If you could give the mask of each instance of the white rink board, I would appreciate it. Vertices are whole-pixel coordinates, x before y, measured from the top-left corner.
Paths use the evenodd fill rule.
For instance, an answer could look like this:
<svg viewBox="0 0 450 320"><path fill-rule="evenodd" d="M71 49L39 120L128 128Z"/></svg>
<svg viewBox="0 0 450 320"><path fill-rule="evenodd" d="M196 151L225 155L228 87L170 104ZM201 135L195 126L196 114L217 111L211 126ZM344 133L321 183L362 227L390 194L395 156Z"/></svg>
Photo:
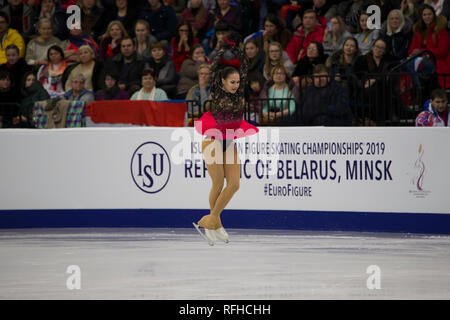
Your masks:
<svg viewBox="0 0 450 320"><path fill-rule="evenodd" d="M240 189L228 205L227 209L252 210L303 210L369 212L450 213L450 173L449 169L450 149L450 131L446 128L355 128L294 127L290 128L262 128L257 135L237 140L242 165ZM1 210L70 209L107 209L172 208L207 209L210 180L204 167L199 149L202 138L191 128L142 128L92 128L45 130L0 130L0 180ZM333 150L324 154L317 154L326 143ZM420 184L422 190L418 189L416 181L424 169ZM256 154L263 146L268 152Z"/></svg>

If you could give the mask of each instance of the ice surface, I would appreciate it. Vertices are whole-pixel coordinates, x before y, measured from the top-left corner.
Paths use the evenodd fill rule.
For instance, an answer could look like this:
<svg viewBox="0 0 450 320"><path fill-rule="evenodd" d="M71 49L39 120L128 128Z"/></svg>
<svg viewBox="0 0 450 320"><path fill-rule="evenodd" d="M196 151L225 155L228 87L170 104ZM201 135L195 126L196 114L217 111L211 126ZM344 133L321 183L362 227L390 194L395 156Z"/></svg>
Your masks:
<svg viewBox="0 0 450 320"><path fill-rule="evenodd" d="M212 248L199 236L195 229L28 229L0 230L0 299L450 299L450 237L399 234L250 230L236 229L228 231L230 238L230 244L218 242ZM81 289L68 290L66 280L73 275L65 272L70 265L79 265ZM367 268L374 265L379 268L380 289L368 289L366 280L373 280L374 273L367 273Z"/></svg>

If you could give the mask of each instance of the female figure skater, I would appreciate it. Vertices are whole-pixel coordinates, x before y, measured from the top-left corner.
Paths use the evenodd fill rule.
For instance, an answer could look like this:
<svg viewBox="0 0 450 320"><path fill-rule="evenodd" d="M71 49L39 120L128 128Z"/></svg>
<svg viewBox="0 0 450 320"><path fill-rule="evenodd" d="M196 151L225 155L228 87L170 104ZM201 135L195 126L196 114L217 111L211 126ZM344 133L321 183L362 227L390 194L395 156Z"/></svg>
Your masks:
<svg viewBox="0 0 450 320"><path fill-rule="evenodd" d="M193 223L198 232L212 245L218 238L228 243L228 235L221 223L220 214L239 188L240 172L240 163L235 144L233 140L257 133L258 129L244 120L243 115L245 104L244 92L246 84L248 65L248 59L241 48L226 39L224 44L213 61L212 68L211 103L208 111L195 124L196 130L201 134L206 136L202 143L202 151L208 171L212 181L212 186L209 196L210 214L203 216L197 224ZM240 71L236 67L221 65L222 57L226 50L231 51L238 60L238 64L234 58L234 65L240 65ZM200 227L204 229L205 233L201 232ZM226 187L222 188L226 179Z"/></svg>

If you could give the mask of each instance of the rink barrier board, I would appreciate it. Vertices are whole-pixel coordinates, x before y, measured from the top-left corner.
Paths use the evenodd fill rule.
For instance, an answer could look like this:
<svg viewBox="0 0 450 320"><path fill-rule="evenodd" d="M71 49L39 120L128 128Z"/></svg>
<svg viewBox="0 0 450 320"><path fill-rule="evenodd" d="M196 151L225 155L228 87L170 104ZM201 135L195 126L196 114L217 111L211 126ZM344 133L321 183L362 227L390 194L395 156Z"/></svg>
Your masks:
<svg viewBox="0 0 450 320"><path fill-rule="evenodd" d="M222 222L226 228L296 230L337 231L412 233L427 234L450 234L450 215L443 214L403 213L360 212L298 211L276 210L229 210L222 212ZM69 210L0 210L0 228L6 229L17 228L120 228L192 228L192 222L197 222L207 211L198 209L95 209Z"/></svg>
<svg viewBox="0 0 450 320"><path fill-rule="evenodd" d="M270 144L276 146L267 158L261 153L257 162L245 162L258 154L256 150L243 148L240 189L222 214L224 225L228 228L359 231L450 234L450 172L448 168L450 149L441 147L448 144L450 132L447 128L285 128L261 128L259 134L243 139L240 146ZM192 228L192 224L209 211L208 197L211 181L202 163L203 157L200 148L202 138L191 128L180 128L185 139L177 140L178 128L96 128L41 130L0 130L0 228L107 227ZM347 143L348 153L311 154L302 147L323 143L336 144ZM312 189L311 195L275 194L266 191L268 185L286 188L287 184ZM380 181L375 174L363 177L363 168L372 163L372 173L379 164ZM264 175L264 169L268 159L281 166L274 167L273 176ZM181 162L174 161L177 148L181 144L187 152ZM313 175L312 162L323 165L327 170L324 179L320 170ZM378 147L369 153L356 153L356 145ZM287 148L285 154L277 147L289 144L302 146L301 150ZM155 169L155 159L160 160L159 170ZM146 188L152 177L154 187ZM303 179L303 167L307 175Z"/></svg>

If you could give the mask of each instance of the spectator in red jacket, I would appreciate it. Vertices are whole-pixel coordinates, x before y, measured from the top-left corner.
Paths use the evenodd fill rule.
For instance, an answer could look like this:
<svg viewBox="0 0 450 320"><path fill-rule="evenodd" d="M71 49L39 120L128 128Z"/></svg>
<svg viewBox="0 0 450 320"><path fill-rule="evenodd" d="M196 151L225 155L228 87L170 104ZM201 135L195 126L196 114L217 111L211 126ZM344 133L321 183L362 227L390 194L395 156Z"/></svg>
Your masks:
<svg viewBox="0 0 450 320"><path fill-rule="evenodd" d="M433 8L428 5L424 5L419 12L421 19L414 25L413 29L414 35L408 52L409 56L413 55L422 50L428 50L432 52L436 59L436 71L438 74L446 73L450 73L450 57L449 52L450 40L446 29L447 25L447 21L445 17L441 16L437 16ZM450 77L439 77L439 82L440 86L450 88Z"/></svg>
<svg viewBox="0 0 450 320"><path fill-rule="evenodd" d="M304 11L302 22L303 20L303 25L299 27L292 37L292 38L287 47L286 51L290 58L293 63L295 64L306 54L306 50L308 46L312 41L316 41L322 43L324 35L324 29L318 22L317 13L313 9L309 9Z"/></svg>
<svg viewBox="0 0 450 320"><path fill-rule="evenodd" d="M189 22L183 21L178 25L176 35L172 39L171 43L172 49L172 55L171 57L174 62L175 66L176 72L180 72L181 66L184 61L190 57L190 53L191 47L199 42L199 40L193 36L193 31L191 26Z"/></svg>

